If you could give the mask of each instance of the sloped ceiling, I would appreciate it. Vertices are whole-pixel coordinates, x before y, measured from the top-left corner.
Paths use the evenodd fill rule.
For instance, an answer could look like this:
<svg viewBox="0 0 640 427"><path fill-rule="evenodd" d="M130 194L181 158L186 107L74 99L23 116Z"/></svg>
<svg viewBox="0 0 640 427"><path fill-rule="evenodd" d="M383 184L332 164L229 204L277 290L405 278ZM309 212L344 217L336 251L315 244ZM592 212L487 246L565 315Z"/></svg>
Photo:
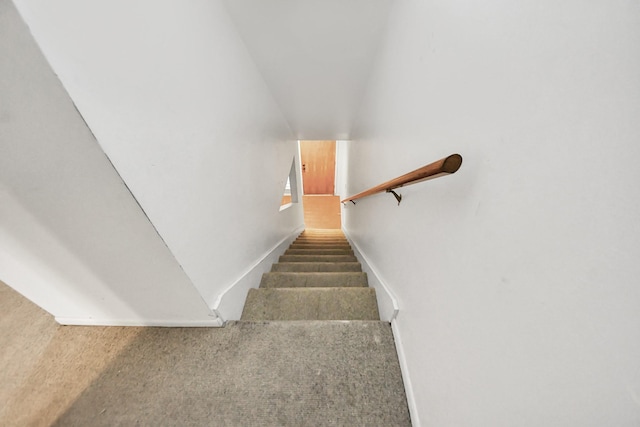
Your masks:
<svg viewBox="0 0 640 427"><path fill-rule="evenodd" d="M88 3L81 0L64 0L57 2L42 0L14 0L48 59L92 129L98 136L101 127L110 132L115 130L109 122L112 111L93 111L102 104L96 91L84 87L95 82L103 93L122 105L118 111L128 108L126 99L133 98L135 102L146 99L165 98L164 94L206 93L196 87L220 83L221 70L229 69L227 54L243 57L248 53L297 139L348 139L375 57L384 35L393 0L198 0L185 5L169 1L154 2L150 0L131 2L121 0ZM229 18L244 45L233 52L219 52L214 49L223 41L210 38L217 25ZM161 79L166 80L159 92L154 86L145 92L144 88ZM90 100L79 99L77 87L82 87ZM193 115L194 107L187 109L180 107L179 112ZM157 31L160 24L165 25L165 31ZM240 76L227 76L235 81ZM214 104L218 99L209 97Z"/></svg>
<svg viewBox="0 0 640 427"><path fill-rule="evenodd" d="M376 52L384 31L392 0L225 0L225 4L252 57L267 83L294 133L298 139L348 139Z"/></svg>

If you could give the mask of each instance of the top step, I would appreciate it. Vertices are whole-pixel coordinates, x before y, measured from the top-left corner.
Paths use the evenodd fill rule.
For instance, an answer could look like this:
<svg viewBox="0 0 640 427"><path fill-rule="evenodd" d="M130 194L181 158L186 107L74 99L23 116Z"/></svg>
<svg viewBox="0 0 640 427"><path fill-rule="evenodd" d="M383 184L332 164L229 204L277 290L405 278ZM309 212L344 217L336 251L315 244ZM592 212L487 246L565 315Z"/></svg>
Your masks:
<svg viewBox="0 0 640 427"><path fill-rule="evenodd" d="M315 228L317 229L306 229L300 234L324 234L343 235L343 233L341 229L319 229Z"/></svg>
<svg viewBox="0 0 640 427"><path fill-rule="evenodd" d="M341 234L329 235L308 235L302 234L297 237L300 239L339 239L346 240L345 236Z"/></svg>

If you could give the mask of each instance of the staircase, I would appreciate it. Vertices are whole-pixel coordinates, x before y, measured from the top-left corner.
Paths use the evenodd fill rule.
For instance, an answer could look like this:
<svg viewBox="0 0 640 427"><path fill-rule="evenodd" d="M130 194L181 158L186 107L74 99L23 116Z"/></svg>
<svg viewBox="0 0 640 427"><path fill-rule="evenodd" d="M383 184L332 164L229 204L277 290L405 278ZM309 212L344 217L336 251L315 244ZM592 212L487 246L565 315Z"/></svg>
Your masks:
<svg viewBox="0 0 640 427"><path fill-rule="evenodd" d="M333 425L406 426L411 424L392 332L389 322L380 321L375 290L368 287L367 278L342 232L338 230L320 230L316 229L303 232L273 266L270 272L263 275L259 288L250 289L240 321L230 322L230 326L255 333L260 330L260 342L269 343L271 362L267 365L277 374L267 376L272 379L263 388L273 420L261 419L264 425L304 425ZM283 346L275 351L274 346Z"/></svg>
<svg viewBox="0 0 640 427"><path fill-rule="evenodd" d="M376 297L374 289L368 287L367 278L344 235L338 230L316 230L303 232L273 267L271 272L263 274L259 289L250 289L241 319L254 321L297 320L380 320Z"/></svg>

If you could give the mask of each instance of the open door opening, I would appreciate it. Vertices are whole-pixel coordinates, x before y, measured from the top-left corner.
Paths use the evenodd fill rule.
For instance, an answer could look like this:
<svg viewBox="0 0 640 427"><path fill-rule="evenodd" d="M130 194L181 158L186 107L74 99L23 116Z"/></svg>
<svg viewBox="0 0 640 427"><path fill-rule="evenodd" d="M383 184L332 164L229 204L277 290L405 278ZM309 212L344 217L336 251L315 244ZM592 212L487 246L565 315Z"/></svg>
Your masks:
<svg viewBox="0 0 640 427"><path fill-rule="evenodd" d="M296 171L296 164L295 157L292 161L290 169L289 174L287 178L281 201L281 205L280 209L281 211L287 208L294 203L298 203L298 189Z"/></svg>
<svg viewBox="0 0 640 427"><path fill-rule="evenodd" d="M304 218L306 228L335 229L341 229L341 220L340 197L335 194L336 159L336 141L300 141L300 149L302 168L303 200Z"/></svg>

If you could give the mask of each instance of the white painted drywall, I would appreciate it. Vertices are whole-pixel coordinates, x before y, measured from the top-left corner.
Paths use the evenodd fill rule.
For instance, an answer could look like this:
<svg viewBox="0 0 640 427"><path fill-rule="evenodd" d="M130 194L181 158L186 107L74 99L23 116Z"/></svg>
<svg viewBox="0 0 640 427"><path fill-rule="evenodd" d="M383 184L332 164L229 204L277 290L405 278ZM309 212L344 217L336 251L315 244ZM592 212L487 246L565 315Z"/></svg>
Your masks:
<svg viewBox="0 0 640 427"><path fill-rule="evenodd" d="M10 1L0 0L0 146L0 279L52 314L63 323L150 325L215 325L217 320L152 226L104 154L36 45L27 28Z"/></svg>
<svg viewBox="0 0 640 427"><path fill-rule="evenodd" d="M640 178L640 3L620 0L595 2L567 1L406 1L395 2L385 43L373 74L349 151L349 190L355 193L457 151L465 158L459 173L402 189L403 201L399 208L391 194L372 196L345 210L345 227L396 295L401 307L396 326L401 333L413 397L414 421L423 426L640 426L640 194L637 188Z"/></svg>
<svg viewBox="0 0 640 427"><path fill-rule="evenodd" d="M336 161L335 184L335 194L338 195L342 199L348 196L347 192L348 174L348 150L349 140L336 140Z"/></svg>
<svg viewBox="0 0 640 427"><path fill-rule="evenodd" d="M276 244L263 258L258 260L252 265L248 266L241 276L230 286L221 293L213 305L213 309L220 318L227 320L237 320L241 318L242 313L246 297L250 289L258 287L261 281L263 274L270 271L274 263L277 263L279 258L304 229L303 225Z"/></svg>
<svg viewBox="0 0 640 427"><path fill-rule="evenodd" d="M279 212L281 196L297 146L287 123L243 45L221 1L200 0L180 3L168 0L116 1L91 3L75 0L64 0L54 3L41 0L16 0L17 5L50 63L104 150L180 264L209 306L213 305L217 297L278 242L303 224L300 205Z"/></svg>
<svg viewBox="0 0 640 427"><path fill-rule="evenodd" d="M391 0L224 0L226 5L254 60L269 86L298 139L305 140L327 140L348 138L377 49L385 27Z"/></svg>

